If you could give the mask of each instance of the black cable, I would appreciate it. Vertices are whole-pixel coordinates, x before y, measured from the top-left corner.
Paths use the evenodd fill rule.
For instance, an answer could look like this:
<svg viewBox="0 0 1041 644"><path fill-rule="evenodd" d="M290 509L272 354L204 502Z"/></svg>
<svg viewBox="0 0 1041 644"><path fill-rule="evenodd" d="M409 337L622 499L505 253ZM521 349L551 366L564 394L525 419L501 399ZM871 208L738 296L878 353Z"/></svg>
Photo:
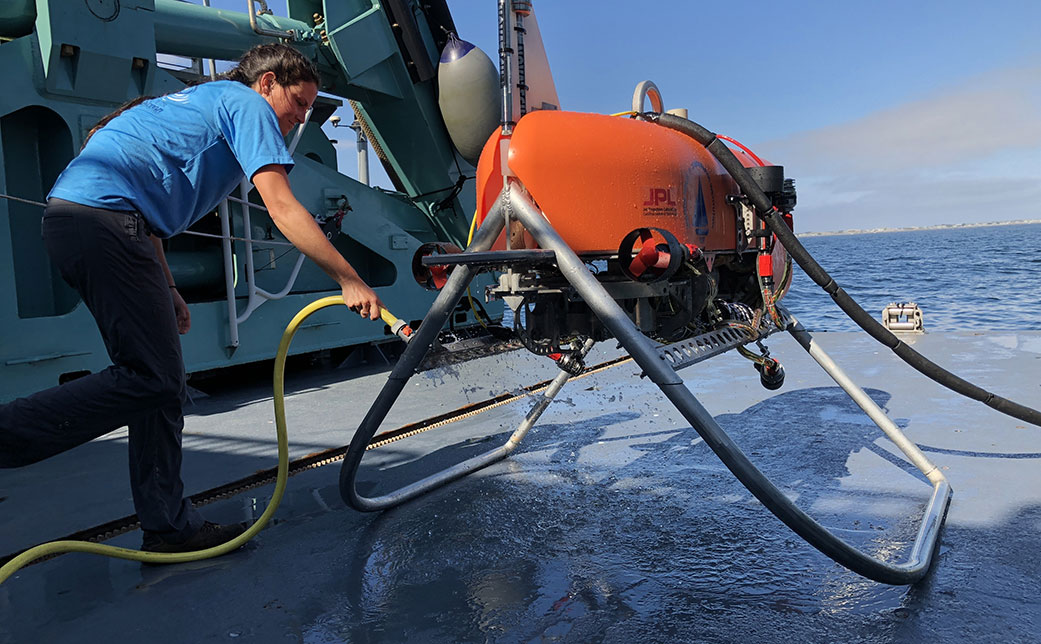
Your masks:
<svg viewBox="0 0 1041 644"><path fill-rule="evenodd" d="M432 212L439 212L451 205L451 204L462 191L465 182L472 178L461 174L449 195L435 203L432 207Z"/></svg>
<svg viewBox="0 0 1041 644"><path fill-rule="evenodd" d="M291 252L298 249L294 247L287 250L283 252L277 256L273 258L266 264L258 268L254 268L254 272L258 271L263 270L276 263L280 259Z"/></svg>
<svg viewBox="0 0 1041 644"><path fill-rule="evenodd" d="M525 348L533 354L541 356L547 356L552 353L559 353L563 352L560 346L547 339L541 340L536 340L530 336L530 332L525 323L528 320L527 301L524 301L517 311L514 318L514 330L517 337Z"/></svg>
<svg viewBox="0 0 1041 644"><path fill-rule="evenodd" d="M648 120L686 135L705 147L720 163L737 183L755 207L757 216L768 225L789 254L812 280L828 293L847 316L878 342L888 347L906 363L927 377L959 394L980 402L1002 413L1041 427L1041 412L994 394L950 372L931 361L904 343L863 309L843 290L808 252L785 222L781 219L769 196L765 194L727 145L713 133L696 123L675 115L650 113L643 116Z"/></svg>
<svg viewBox="0 0 1041 644"><path fill-rule="evenodd" d="M475 178L461 175L454 184L443 188L437 189L410 197L410 200L414 202L429 196L448 191L454 191L454 193L449 199L454 197L462 189L462 185L468 180Z"/></svg>

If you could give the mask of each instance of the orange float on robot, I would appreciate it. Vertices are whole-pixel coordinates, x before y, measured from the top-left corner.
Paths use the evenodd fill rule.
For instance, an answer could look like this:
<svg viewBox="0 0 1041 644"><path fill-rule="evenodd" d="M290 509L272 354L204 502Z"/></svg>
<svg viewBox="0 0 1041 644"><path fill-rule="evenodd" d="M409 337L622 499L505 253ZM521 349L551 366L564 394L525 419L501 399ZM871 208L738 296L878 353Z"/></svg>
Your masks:
<svg viewBox="0 0 1041 644"><path fill-rule="evenodd" d="M525 188L561 236L578 254L603 255L616 253L621 236L635 228L652 227L668 230L683 244L693 244L707 252L735 250L739 239L734 209L725 198L740 192L735 182L709 152L686 136L650 123L595 114L554 111L535 111L522 117L509 140L508 171ZM477 202L480 222L502 190L503 173L500 149L501 134L497 132L488 140L478 165ZM493 248L505 248L502 237Z"/></svg>

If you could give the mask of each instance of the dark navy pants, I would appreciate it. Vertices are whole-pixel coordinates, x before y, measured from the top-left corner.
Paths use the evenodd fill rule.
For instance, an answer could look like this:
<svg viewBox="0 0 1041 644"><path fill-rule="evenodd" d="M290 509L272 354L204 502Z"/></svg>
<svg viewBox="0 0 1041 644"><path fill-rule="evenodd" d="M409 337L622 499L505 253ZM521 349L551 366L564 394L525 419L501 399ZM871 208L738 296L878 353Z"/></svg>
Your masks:
<svg viewBox="0 0 1041 644"><path fill-rule="evenodd" d="M172 543L190 537L203 523L201 516L183 496L181 439L185 390L184 369L170 288L142 221L136 214L104 210L52 199L45 211L42 228L47 251L65 279L78 292L95 319L113 365L107 369L0 406L0 467L17 467L35 463L124 426L129 428L130 479L135 507L143 529L158 533Z"/></svg>

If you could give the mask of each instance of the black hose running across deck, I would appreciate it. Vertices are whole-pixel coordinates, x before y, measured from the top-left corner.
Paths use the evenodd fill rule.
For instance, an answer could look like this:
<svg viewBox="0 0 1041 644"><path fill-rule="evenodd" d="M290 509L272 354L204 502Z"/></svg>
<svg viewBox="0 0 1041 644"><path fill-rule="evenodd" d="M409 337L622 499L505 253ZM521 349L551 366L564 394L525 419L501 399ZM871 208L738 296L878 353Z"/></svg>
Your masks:
<svg viewBox="0 0 1041 644"><path fill-rule="evenodd" d="M770 228L787 251L812 280L828 293L849 318L880 343L888 347L905 362L929 378L959 394L981 402L998 411L1037 426L1041 426L1041 412L992 393L948 371L925 357L904 343L869 314L843 290L808 252L785 222L780 217L770 198L765 194L727 145L712 132L698 124L682 117L666 114L645 114L649 120L686 135L706 147L734 179L755 207L758 215Z"/></svg>

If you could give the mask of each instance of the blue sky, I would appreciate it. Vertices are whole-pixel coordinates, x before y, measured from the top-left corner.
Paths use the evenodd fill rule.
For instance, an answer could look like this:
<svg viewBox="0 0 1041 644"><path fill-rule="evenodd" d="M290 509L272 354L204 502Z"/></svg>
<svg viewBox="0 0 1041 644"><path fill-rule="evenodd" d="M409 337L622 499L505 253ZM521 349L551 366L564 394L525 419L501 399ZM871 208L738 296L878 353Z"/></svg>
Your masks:
<svg viewBox="0 0 1041 644"><path fill-rule="evenodd" d="M1041 2L1030 0L980 2L950 1L813 2L733 1L728 3L662 0L652 3L623 1L534 0L536 13L563 109L609 113L628 109L635 84L649 78L660 88L667 107L688 107L690 118L715 131L736 137L773 162L783 164L798 187L797 230L817 231L1041 218ZM496 0L448 0L460 37L476 44L496 60ZM353 140L341 129L329 134L341 140L343 171L353 174ZM241 3L220 1L213 3L233 10ZM374 180L385 181L373 167Z"/></svg>
<svg viewBox="0 0 1041 644"><path fill-rule="evenodd" d="M1041 2L932 2L704 2L661 0L653 3L538 1L534 4L563 109L609 112L627 110L635 84L649 78L660 88L667 107L687 107L692 120L743 141L775 163L783 164L799 190L797 229L814 231L1041 218ZM449 0L461 36L494 53L497 3L480 0Z"/></svg>

